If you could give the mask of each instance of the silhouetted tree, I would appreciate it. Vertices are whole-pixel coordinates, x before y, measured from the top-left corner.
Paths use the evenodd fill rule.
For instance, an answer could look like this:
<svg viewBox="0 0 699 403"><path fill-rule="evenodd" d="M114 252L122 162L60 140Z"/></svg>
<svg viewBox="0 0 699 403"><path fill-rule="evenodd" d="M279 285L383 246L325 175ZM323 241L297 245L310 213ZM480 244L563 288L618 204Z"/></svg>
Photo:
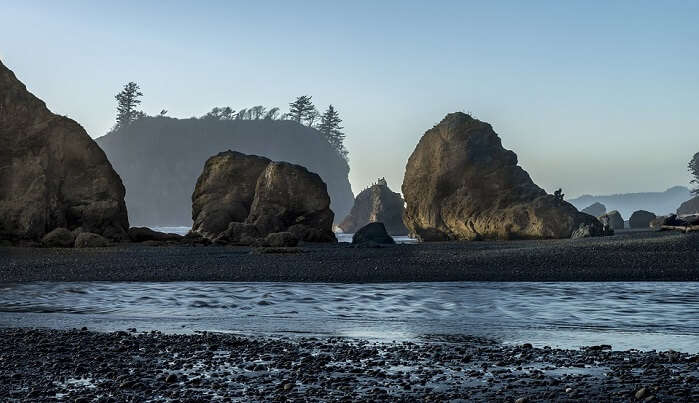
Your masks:
<svg viewBox="0 0 699 403"><path fill-rule="evenodd" d="M315 108L311 100L313 98L310 96L304 95L299 97L293 102L289 104L290 108L289 114L289 119L301 123L307 119L309 115Z"/></svg>
<svg viewBox="0 0 699 403"><path fill-rule="evenodd" d="M164 109L163 108L159 114L159 116L162 116L160 117L167 115L168 111L169 110Z"/></svg>
<svg viewBox="0 0 699 403"><path fill-rule="evenodd" d="M698 151L689 162L688 167L689 171L693 178L689 183L699 185L699 153ZM691 191L695 194L699 196L699 186Z"/></svg>
<svg viewBox="0 0 699 403"><path fill-rule="evenodd" d="M116 124L114 130L127 126L136 120L146 115L141 111L137 111L137 106L142 102L139 98L144 95L140 91L140 87L134 82L130 82L125 85L122 91L118 93L115 97L117 101L117 111Z"/></svg>
<svg viewBox="0 0 699 403"><path fill-rule="evenodd" d="M336 109L331 105L328 107L321 117L321 120L318 129L322 136L324 136L334 149L346 160L348 159L348 153L344 145L345 135L341 130L344 128L339 125L342 121Z"/></svg>
<svg viewBox="0 0 699 403"><path fill-rule="evenodd" d="M560 188L554 192L554 195L555 199L559 201L563 201L565 196L563 193L561 188Z"/></svg>
<svg viewBox="0 0 699 403"><path fill-rule="evenodd" d="M316 107L314 106L307 114L305 119L307 127L314 127L314 124L319 117L320 117L320 113Z"/></svg>
<svg viewBox="0 0 699 403"><path fill-rule="evenodd" d="M235 117L236 120L242 120L246 119L247 115L247 109L243 109L239 111L238 112Z"/></svg>
<svg viewBox="0 0 699 403"><path fill-rule="evenodd" d="M235 115L235 111L228 106L224 107L215 107L209 112L206 115L202 116L202 119L213 120L230 120L234 119Z"/></svg>
<svg viewBox="0 0 699 403"><path fill-rule="evenodd" d="M258 105L253 107L248 110L250 116L248 117L252 120L257 120L263 118L266 112L266 108L262 105Z"/></svg>
<svg viewBox="0 0 699 403"><path fill-rule="evenodd" d="M267 120L275 120L279 117L280 111L281 110L277 107L273 107L265 114L264 119Z"/></svg>

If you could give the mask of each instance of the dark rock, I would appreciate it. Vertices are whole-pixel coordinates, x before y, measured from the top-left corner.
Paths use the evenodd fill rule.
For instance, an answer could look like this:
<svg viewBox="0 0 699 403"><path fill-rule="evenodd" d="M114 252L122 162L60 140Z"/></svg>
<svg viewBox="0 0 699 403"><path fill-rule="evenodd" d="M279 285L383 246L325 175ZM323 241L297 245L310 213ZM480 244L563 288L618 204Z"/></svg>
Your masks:
<svg viewBox="0 0 699 403"><path fill-rule="evenodd" d="M391 236L388 233L383 223L379 222L371 222L360 229L352 236L352 244L374 243L377 244L394 244L395 242Z"/></svg>
<svg viewBox="0 0 699 403"><path fill-rule="evenodd" d="M599 217L600 222L604 219L608 220L610 227L614 230L624 229L624 220L621 215L617 210L613 210Z"/></svg>
<svg viewBox="0 0 699 403"><path fill-rule="evenodd" d="M192 197L194 224L192 231L219 243L250 245L263 242L264 237L271 233L288 232L299 240L311 242L332 242L336 240L332 230L333 213L329 208L330 200L325 186L320 177L300 166L283 162L273 162L261 157L244 155L236 152L228 151L209 158Z"/></svg>
<svg viewBox="0 0 699 403"><path fill-rule="evenodd" d="M173 241L180 241L184 238L180 235L172 233L166 233L155 231L149 228L145 227L133 227L128 230L128 235L131 241L133 242L156 241L160 242Z"/></svg>
<svg viewBox="0 0 699 403"><path fill-rule="evenodd" d="M110 241L104 237L98 234L87 232L82 232L76 237L75 242L75 248L86 248L105 247L110 245Z"/></svg>
<svg viewBox="0 0 699 403"><path fill-rule="evenodd" d="M643 210L638 210L633 213L629 219L629 224L630 228L635 229L649 228L652 221L656 219L656 214Z"/></svg>
<svg viewBox="0 0 699 403"><path fill-rule="evenodd" d="M604 215L606 212L606 208L604 204L597 202L596 202L581 210L581 212L588 214L594 217L598 217Z"/></svg>
<svg viewBox="0 0 699 403"><path fill-rule="evenodd" d="M116 239L124 236L128 225L127 211L124 201L124 186L103 152L79 124L68 118L51 113L44 102L32 95L10 70L0 62L0 239L39 241L47 233L57 228L74 229L80 227L85 231L97 233Z"/></svg>
<svg viewBox="0 0 699 403"><path fill-rule="evenodd" d="M392 192L383 177L377 183L359 193L349 214L339 225L343 232L348 233L354 233L362 227L371 222L382 222L385 226L388 233L392 235L408 235L409 231L405 226L403 222L404 202L399 193Z"/></svg>
<svg viewBox="0 0 699 403"><path fill-rule="evenodd" d="M530 238L569 238L583 223L597 228L602 226L594 217L578 212L574 206L551 195L533 183L527 172L517 165L517 157L515 153L502 147L501 141L490 125L463 113L453 113L448 115L436 126L425 133L407 163L402 190L407 204L404 221L410 231L423 240L429 241L454 239L461 240Z"/></svg>
<svg viewBox="0 0 699 403"><path fill-rule="evenodd" d="M297 245L299 240L292 233L288 232L279 232L277 233L271 233L266 236L263 242L264 246L273 247L293 247Z"/></svg>
<svg viewBox="0 0 699 403"><path fill-rule="evenodd" d="M613 230L610 234L608 227L591 224L580 224L580 226L575 230L571 236L571 239L594 237L600 236L613 235Z"/></svg>
<svg viewBox="0 0 699 403"><path fill-rule="evenodd" d="M677 215L682 215L699 214L699 195L693 198L682 203L677 210Z"/></svg>
<svg viewBox="0 0 699 403"><path fill-rule="evenodd" d="M59 247L68 248L74 246L75 238L72 232L65 228L57 228L44 236L41 241L42 245L49 247Z"/></svg>

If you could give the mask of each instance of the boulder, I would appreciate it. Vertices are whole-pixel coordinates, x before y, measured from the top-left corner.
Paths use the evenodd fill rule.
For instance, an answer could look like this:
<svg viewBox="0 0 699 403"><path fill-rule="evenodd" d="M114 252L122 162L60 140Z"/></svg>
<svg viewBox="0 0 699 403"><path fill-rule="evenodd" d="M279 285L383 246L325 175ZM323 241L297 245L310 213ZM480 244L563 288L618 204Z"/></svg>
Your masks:
<svg viewBox="0 0 699 403"><path fill-rule="evenodd" d="M603 203L596 202L581 210L581 212L588 214L595 217L599 217L605 214L606 212L606 207Z"/></svg>
<svg viewBox="0 0 699 403"><path fill-rule="evenodd" d="M262 157L227 151L208 159L192 196L194 225L192 231L217 243L246 245L263 243L266 236L273 233L289 232L298 240L310 242L336 242L332 227L334 215L329 207L330 201L325 185L319 176L298 165L282 162L274 162Z"/></svg>
<svg viewBox="0 0 699 403"><path fill-rule="evenodd" d="M699 195L693 198L682 203L677 210L677 215L686 215L699 214Z"/></svg>
<svg viewBox="0 0 699 403"><path fill-rule="evenodd" d="M54 247L69 248L74 246L75 238L73 234L70 230L61 227L53 230L44 236L41 240L42 245L48 247Z"/></svg>
<svg viewBox="0 0 699 403"><path fill-rule="evenodd" d="M502 147L501 141L490 125L463 113L453 113L448 115L437 125L424 134L408 160L402 190L407 205L403 221L411 232L423 241L531 238L569 238L582 224L591 225L593 233L601 233L601 224L592 216L579 212L574 206L547 193L533 182L525 170L517 165L517 157L515 153Z"/></svg>
<svg viewBox="0 0 699 403"><path fill-rule="evenodd" d="M184 237L180 235L172 233L166 233L155 231L149 228L145 227L133 227L128 230L128 234L129 238L132 242L144 242L148 241L165 242L175 242L183 240Z"/></svg>
<svg viewBox="0 0 699 403"><path fill-rule="evenodd" d="M634 229L638 229L649 228L652 221L656 219L656 214L643 210L638 210L631 215L629 219L629 224L630 228Z"/></svg>
<svg viewBox="0 0 699 403"><path fill-rule="evenodd" d="M269 247L295 247L298 243L298 238L289 232L280 232L276 233L271 233L266 236L263 242L263 245Z"/></svg>
<svg viewBox="0 0 699 403"><path fill-rule="evenodd" d="M79 124L69 118L53 114L40 99L31 94L9 69L0 62L0 239L36 241L57 228L64 228L70 231L79 227L84 231L96 233L118 240L125 239L128 226L127 210L124 201L125 190L120 178L112 168L104 153Z"/></svg>
<svg viewBox="0 0 699 403"><path fill-rule="evenodd" d="M599 217L600 221L604 219L608 220L610 227L614 230L624 229L625 225L624 220L621 215L617 210L613 210Z"/></svg>
<svg viewBox="0 0 699 403"><path fill-rule="evenodd" d="M346 233L353 233L367 224L373 222L382 222L390 235L407 235L410 233L403 223L404 201L399 193L394 192L389 188L385 179L381 178L377 183L359 193L355 200L349 215L339 224L340 229Z"/></svg>
<svg viewBox="0 0 699 403"><path fill-rule="evenodd" d="M106 238L98 234L93 233L89 232L82 232L77 235L75 242L75 248L86 248L105 247L110 245L110 241Z"/></svg>
<svg viewBox="0 0 699 403"><path fill-rule="evenodd" d="M360 229L353 235L352 244L363 244L367 243L382 244L394 244L395 242L391 236L388 233L383 223L379 222L371 222Z"/></svg>

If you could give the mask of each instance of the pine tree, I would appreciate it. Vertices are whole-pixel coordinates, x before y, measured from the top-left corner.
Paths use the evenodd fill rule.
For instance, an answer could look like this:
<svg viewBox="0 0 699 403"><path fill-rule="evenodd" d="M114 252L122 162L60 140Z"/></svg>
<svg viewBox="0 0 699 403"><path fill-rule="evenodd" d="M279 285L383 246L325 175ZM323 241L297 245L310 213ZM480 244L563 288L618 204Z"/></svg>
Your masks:
<svg viewBox="0 0 699 403"><path fill-rule="evenodd" d="M134 82L130 82L125 85L122 91L118 93L115 97L117 101L117 113L115 130L116 130L129 125L134 121L146 115L145 113L136 109L141 102L142 101L138 98L144 95L140 91L140 87Z"/></svg>
<svg viewBox="0 0 699 403"><path fill-rule="evenodd" d="M289 119L295 121L299 123L308 119L309 115L315 108L311 100L313 97L305 95L299 97L293 102L289 104L290 108L289 114Z"/></svg>
<svg viewBox="0 0 699 403"><path fill-rule="evenodd" d="M699 152L693 156L688 165L689 172L693 177L690 183L693 184L699 185ZM699 187L696 188L691 191L696 195L699 196Z"/></svg>
<svg viewBox="0 0 699 403"><path fill-rule="evenodd" d="M347 161L348 153L344 146L345 135L341 130L344 128L339 125L342 121L336 109L331 104L321 117L321 121L318 127L319 132L321 133L335 150Z"/></svg>

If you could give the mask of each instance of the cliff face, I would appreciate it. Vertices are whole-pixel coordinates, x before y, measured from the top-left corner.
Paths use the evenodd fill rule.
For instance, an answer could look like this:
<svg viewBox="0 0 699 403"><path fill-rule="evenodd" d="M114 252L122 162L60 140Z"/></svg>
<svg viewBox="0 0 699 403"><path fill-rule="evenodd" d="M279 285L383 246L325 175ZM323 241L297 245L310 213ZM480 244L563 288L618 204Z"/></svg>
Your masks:
<svg viewBox="0 0 699 403"><path fill-rule="evenodd" d="M124 198L124 186L102 150L78 123L66 117L57 115L48 110L45 103L29 92L10 70L0 63L0 239L21 240L36 240L57 228L97 233L115 239L124 239L129 226Z"/></svg>
<svg viewBox="0 0 699 403"><path fill-rule="evenodd" d="M350 233L354 233L366 225L373 222L379 222L383 223L387 232L391 235L407 235L409 232L403 222L404 202L399 193L393 192L388 186L385 179L380 179L378 183L362 191L357 197L350 213L339 225L343 232Z"/></svg>
<svg viewBox="0 0 699 403"><path fill-rule="evenodd" d="M272 160L279 160L301 165L318 174L326 184L331 200L331 208L337 217L342 217L348 213L352 205L353 196L348 178L349 166L315 130L290 121L264 120L239 121L231 120L176 119L163 117L152 117L139 120L128 127L97 139L97 143L103 148L116 170L121 176L127 189L126 198L130 219L133 225L181 225L188 226L192 224L191 196L197 179L209 157L229 149L243 153L263 156Z"/></svg>
<svg viewBox="0 0 699 403"><path fill-rule="evenodd" d="M423 135L407 163L402 189L407 204L404 220L407 227L422 240L433 241L456 239L568 238L582 226L587 226L592 236L602 232L602 226L594 217L581 213L572 205L549 195L532 181L527 172L518 165L516 153L502 147L501 141L490 125L463 113L452 113Z"/></svg>

